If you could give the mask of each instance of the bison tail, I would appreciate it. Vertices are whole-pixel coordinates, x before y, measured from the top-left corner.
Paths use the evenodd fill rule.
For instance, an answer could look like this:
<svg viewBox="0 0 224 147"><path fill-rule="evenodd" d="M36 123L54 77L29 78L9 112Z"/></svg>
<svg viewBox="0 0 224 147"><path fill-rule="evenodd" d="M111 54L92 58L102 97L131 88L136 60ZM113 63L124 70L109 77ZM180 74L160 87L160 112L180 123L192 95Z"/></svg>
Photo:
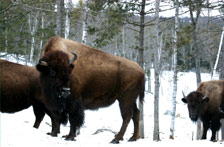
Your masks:
<svg viewBox="0 0 224 147"><path fill-rule="evenodd" d="M141 81L140 79L139 86L140 84L139 91L139 100L142 104L144 102L145 90L145 82L144 77Z"/></svg>

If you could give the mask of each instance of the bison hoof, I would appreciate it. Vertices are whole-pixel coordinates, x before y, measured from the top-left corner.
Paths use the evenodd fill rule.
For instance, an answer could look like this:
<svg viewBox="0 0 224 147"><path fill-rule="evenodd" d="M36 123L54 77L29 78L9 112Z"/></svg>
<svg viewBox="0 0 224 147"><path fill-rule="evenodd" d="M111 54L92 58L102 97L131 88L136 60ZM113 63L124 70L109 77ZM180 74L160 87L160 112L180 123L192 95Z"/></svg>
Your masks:
<svg viewBox="0 0 224 147"><path fill-rule="evenodd" d="M57 133L47 133L47 135L49 135L53 137L57 137Z"/></svg>
<svg viewBox="0 0 224 147"><path fill-rule="evenodd" d="M76 138L68 135L65 135L61 137L65 138L66 141L77 141L73 138Z"/></svg>
<svg viewBox="0 0 224 147"><path fill-rule="evenodd" d="M141 137L137 137L133 136L128 140L130 142L135 141Z"/></svg>
<svg viewBox="0 0 224 147"><path fill-rule="evenodd" d="M74 138L70 137L66 137L65 140L68 141L76 141Z"/></svg>
<svg viewBox="0 0 224 147"><path fill-rule="evenodd" d="M115 139L114 139L109 143L114 144L119 144L119 140Z"/></svg>

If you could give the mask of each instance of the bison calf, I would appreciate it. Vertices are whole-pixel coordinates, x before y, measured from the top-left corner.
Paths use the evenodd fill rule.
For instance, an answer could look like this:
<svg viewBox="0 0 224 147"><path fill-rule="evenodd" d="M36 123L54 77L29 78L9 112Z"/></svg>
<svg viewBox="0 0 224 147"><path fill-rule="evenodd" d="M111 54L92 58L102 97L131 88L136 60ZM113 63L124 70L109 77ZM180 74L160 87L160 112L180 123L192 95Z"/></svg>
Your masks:
<svg viewBox="0 0 224 147"><path fill-rule="evenodd" d="M192 92L183 98L182 99L183 102L188 104L189 116L192 121L197 121L199 117L203 124L203 132L202 139L206 139L207 134L207 130L210 128L212 130L212 134L211 141L215 141L216 137L216 132L220 129L221 123L220 124L220 119L224 118L224 113L220 112L219 109L221 103L222 97L222 93L224 80L220 80L216 81L213 81L201 82L198 87L197 90Z"/></svg>

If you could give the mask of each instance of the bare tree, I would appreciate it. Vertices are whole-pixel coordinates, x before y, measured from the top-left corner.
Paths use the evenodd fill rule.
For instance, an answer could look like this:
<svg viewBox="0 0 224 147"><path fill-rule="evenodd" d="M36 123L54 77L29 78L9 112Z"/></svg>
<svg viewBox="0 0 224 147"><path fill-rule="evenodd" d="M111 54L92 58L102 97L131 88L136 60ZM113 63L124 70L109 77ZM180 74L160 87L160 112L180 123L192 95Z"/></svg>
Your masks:
<svg viewBox="0 0 224 147"><path fill-rule="evenodd" d="M84 16L83 23L83 32L82 37L82 41L85 45L87 42L87 28L88 14L88 7L89 1L88 0L84 0L84 14L83 18Z"/></svg>
<svg viewBox="0 0 224 147"><path fill-rule="evenodd" d="M31 34L31 43L30 54L29 59L31 64L33 62L34 54L34 49L35 39L34 35L37 29L38 21L38 17L39 13L38 11L34 17L32 14L27 15L30 17L28 17L29 31ZM32 18L33 17L35 18Z"/></svg>
<svg viewBox="0 0 224 147"><path fill-rule="evenodd" d="M173 79L173 88L172 103L173 107L172 105L172 116L171 120L170 135L170 139L174 139L174 129L175 123L176 107L176 101L177 85L177 36L178 38L177 34L179 27L179 0L175 0L174 3L175 8L176 6L175 15L175 22L174 35L173 40L174 38L173 56L173 74L174 72Z"/></svg>
<svg viewBox="0 0 224 147"><path fill-rule="evenodd" d="M194 53L195 65L196 75L197 85L201 82L201 78L200 63L200 49L199 51L197 40L198 42L198 22L201 12L201 11L203 4L204 0L199 0L195 1L189 0L184 0L186 5L189 9L191 22L191 25L193 29L192 32L192 36L193 40L192 47L194 49ZM199 119L197 122L197 139L200 139L201 137L202 130L201 127L201 123ZM195 17L194 15L194 11L196 15Z"/></svg>
<svg viewBox="0 0 224 147"><path fill-rule="evenodd" d="M156 19L155 22L156 40L156 46L154 50L154 69L155 83L154 100L154 126L153 139L154 141L158 141L160 140L159 127L159 95L160 79L159 80L160 72L160 54L159 56L160 49L159 30L159 12L160 0L156 0L155 11L156 9L155 14Z"/></svg>
<svg viewBox="0 0 224 147"><path fill-rule="evenodd" d="M64 0L58 0L56 1L57 7L57 13L56 26L57 24L56 29L56 34L62 37L64 36L63 33L63 28L64 20L63 22L64 12Z"/></svg>
<svg viewBox="0 0 224 147"><path fill-rule="evenodd" d="M144 40L144 31L145 27L144 23L145 19L145 4L146 0L142 0L141 6L140 17L140 24L139 39L139 43L138 58L138 62L141 67L144 68ZM140 115L140 119L139 123L140 121L139 127L140 125L140 137L143 138L144 138L144 124L143 107L143 103L139 102Z"/></svg>

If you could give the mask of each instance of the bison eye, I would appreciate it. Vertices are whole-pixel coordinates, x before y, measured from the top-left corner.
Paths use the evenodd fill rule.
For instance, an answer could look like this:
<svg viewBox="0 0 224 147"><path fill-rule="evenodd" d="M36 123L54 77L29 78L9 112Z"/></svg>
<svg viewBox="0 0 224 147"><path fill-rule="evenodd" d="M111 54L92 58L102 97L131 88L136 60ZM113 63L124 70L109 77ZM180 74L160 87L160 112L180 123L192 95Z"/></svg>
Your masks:
<svg viewBox="0 0 224 147"><path fill-rule="evenodd" d="M51 77L55 77L56 75L56 71L52 69L51 68L49 74Z"/></svg>

